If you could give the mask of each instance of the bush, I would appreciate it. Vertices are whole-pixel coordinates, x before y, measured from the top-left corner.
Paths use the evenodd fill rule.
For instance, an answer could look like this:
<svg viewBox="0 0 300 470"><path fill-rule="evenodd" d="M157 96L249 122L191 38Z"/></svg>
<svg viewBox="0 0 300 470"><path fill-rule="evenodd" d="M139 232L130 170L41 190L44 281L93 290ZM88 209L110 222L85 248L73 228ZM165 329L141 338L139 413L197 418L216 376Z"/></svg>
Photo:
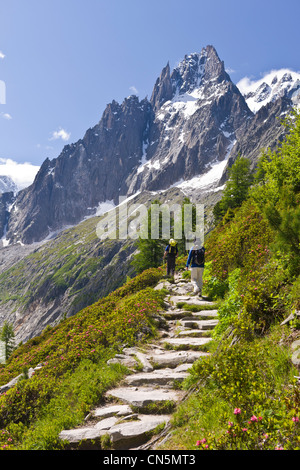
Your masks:
<svg viewBox="0 0 300 470"><path fill-rule="evenodd" d="M228 289L228 279L220 279L214 275L212 267L212 261L206 263L203 275L203 284L206 297L207 296L213 300L223 299Z"/></svg>
<svg viewBox="0 0 300 470"><path fill-rule="evenodd" d="M285 339L281 328L274 328L263 340L243 341L229 348L224 344L214 355L196 362L191 369L191 374L184 384L185 388L193 388L195 392L187 403L182 404L174 415L174 422L177 427L173 432L171 443L184 433L188 448L218 450L255 450L283 448L296 450L300 448L300 394L294 378L296 371L291 364L289 347L283 343ZM187 428L193 439L193 447L187 435Z"/></svg>

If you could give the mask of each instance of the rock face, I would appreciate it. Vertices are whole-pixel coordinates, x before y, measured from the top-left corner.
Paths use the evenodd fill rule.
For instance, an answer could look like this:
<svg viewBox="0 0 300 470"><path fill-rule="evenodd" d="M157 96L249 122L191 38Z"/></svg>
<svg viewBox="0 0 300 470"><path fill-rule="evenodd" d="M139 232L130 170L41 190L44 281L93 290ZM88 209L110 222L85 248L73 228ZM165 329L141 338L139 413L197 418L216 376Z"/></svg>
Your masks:
<svg viewBox="0 0 300 470"><path fill-rule="evenodd" d="M208 46L199 53L190 54L171 72L169 64L163 69L155 84L151 98L140 101L136 96L128 97L121 105L114 101L107 106L99 123L87 131L84 137L74 144L65 146L61 154L54 160L45 160L32 185L19 193L14 206L10 213L7 229L7 239L12 244L18 241L28 244L45 239L50 233L78 223L85 217L96 213L99 204L108 201L118 202L120 196L132 195L139 191L148 190L153 191L164 190L174 185L189 186L190 179L201 177L195 186L197 191L203 192L218 185L228 163L232 163L240 150L255 163L263 147L274 145L282 136L284 131L276 117L287 110L292 104L290 96L295 97L297 84L293 84L288 96L279 96L256 114L248 107L245 98L231 80L213 46Z"/></svg>
<svg viewBox="0 0 300 470"><path fill-rule="evenodd" d="M11 212L7 237L13 241L20 240L24 243L31 243L45 238L52 231L58 230L65 226L73 225L82 220L85 216L95 213L100 202L110 200L118 200L119 191L126 195L125 178L138 163L141 158L141 144L146 127L150 111L150 107L146 100L139 103L138 97L129 97L121 106L115 101L108 105L99 124L87 131L83 139L74 144L66 146L60 156L53 160L45 160L38 173L32 186L19 193L16 203L17 209Z"/></svg>
<svg viewBox="0 0 300 470"><path fill-rule="evenodd" d="M9 206L13 203L14 199L14 192L5 192L1 194L0 195L0 238L2 238L5 234L6 229L8 220L9 218Z"/></svg>

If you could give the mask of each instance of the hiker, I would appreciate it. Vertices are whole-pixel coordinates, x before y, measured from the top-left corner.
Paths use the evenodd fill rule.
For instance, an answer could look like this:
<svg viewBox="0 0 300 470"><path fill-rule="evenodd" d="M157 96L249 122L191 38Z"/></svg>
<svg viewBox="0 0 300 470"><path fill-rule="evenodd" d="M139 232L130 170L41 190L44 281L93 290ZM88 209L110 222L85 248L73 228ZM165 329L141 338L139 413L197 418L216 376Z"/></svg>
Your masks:
<svg viewBox="0 0 300 470"><path fill-rule="evenodd" d="M175 269L176 259L178 255L178 250L177 243L174 239L170 239L169 243L166 248L164 254L164 260L167 256L167 276L174 276L175 272Z"/></svg>
<svg viewBox="0 0 300 470"><path fill-rule="evenodd" d="M199 294L199 297L202 297L203 275L204 268L205 264L205 248L196 242L196 243L192 248L189 253L188 259L186 265L186 269L188 270L191 263L191 280L193 287L195 295Z"/></svg>

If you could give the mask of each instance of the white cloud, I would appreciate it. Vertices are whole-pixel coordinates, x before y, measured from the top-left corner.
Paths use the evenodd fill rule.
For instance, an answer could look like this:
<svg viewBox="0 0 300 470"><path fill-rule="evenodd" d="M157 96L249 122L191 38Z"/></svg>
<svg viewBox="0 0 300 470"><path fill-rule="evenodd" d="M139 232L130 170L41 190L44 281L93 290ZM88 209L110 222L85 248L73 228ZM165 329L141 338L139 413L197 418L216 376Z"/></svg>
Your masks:
<svg viewBox="0 0 300 470"><path fill-rule="evenodd" d="M61 127L58 131L54 131L52 134L52 137L48 140L55 140L62 139L63 141L67 141L70 139L71 135L71 133L69 133L65 130L62 128Z"/></svg>
<svg viewBox="0 0 300 470"><path fill-rule="evenodd" d="M135 86L131 86L129 89L133 94L138 95L138 91L136 87Z"/></svg>
<svg viewBox="0 0 300 470"><path fill-rule="evenodd" d="M6 175L11 177L11 178L16 184L19 190L23 189L29 186L33 183L35 177L40 167L27 162L21 163L16 162L11 159L6 159L0 158L0 175Z"/></svg>
<svg viewBox="0 0 300 470"><path fill-rule="evenodd" d="M4 119L9 120L13 119L12 118L12 116L8 113L2 113L1 115Z"/></svg>
<svg viewBox="0 0 300 470"><path fill-rule="evenodd" d="M235 74L236 72L236 70L229 67L227 69L226 67L226 72L229 74Z"/></svg>
<svg viewBox="0 0 300 470"><path fill-rule="evenodd" d="M254 79L254 80L248 77L243 77L237 84L237 86L242 94L246 94L252 86L254 84L258 81Z"/></svg>
<svg viewBox="0 0 300 470"><path fill-rule="evenodd" d="M5 54L1 51L0 52L0 59L4 59L5 58Z"/></svg>

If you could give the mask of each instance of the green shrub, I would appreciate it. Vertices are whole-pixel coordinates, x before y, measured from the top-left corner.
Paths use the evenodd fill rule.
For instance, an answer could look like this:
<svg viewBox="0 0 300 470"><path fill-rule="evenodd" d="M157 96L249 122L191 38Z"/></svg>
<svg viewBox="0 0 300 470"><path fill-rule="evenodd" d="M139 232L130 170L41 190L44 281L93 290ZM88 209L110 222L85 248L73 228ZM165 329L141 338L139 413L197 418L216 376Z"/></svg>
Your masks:
<svg viewBox="0 0 300 470"><path fill-rule="evenodd" d="M185 389L193 388L194 393L186 403L182 404L176 412L173 421L176 426L168 448L173 448L173 442L178 443L183 435L188 446L183 448L219 450L250 450L282 448L295 450L300 448L300 394L294 378L296 371L290 360L290 352L281 328L275 328L263 339L248 341L241 341L228 349L226 344L210 357L198 361L191 367L191 376L184 382Z"/></svg>

